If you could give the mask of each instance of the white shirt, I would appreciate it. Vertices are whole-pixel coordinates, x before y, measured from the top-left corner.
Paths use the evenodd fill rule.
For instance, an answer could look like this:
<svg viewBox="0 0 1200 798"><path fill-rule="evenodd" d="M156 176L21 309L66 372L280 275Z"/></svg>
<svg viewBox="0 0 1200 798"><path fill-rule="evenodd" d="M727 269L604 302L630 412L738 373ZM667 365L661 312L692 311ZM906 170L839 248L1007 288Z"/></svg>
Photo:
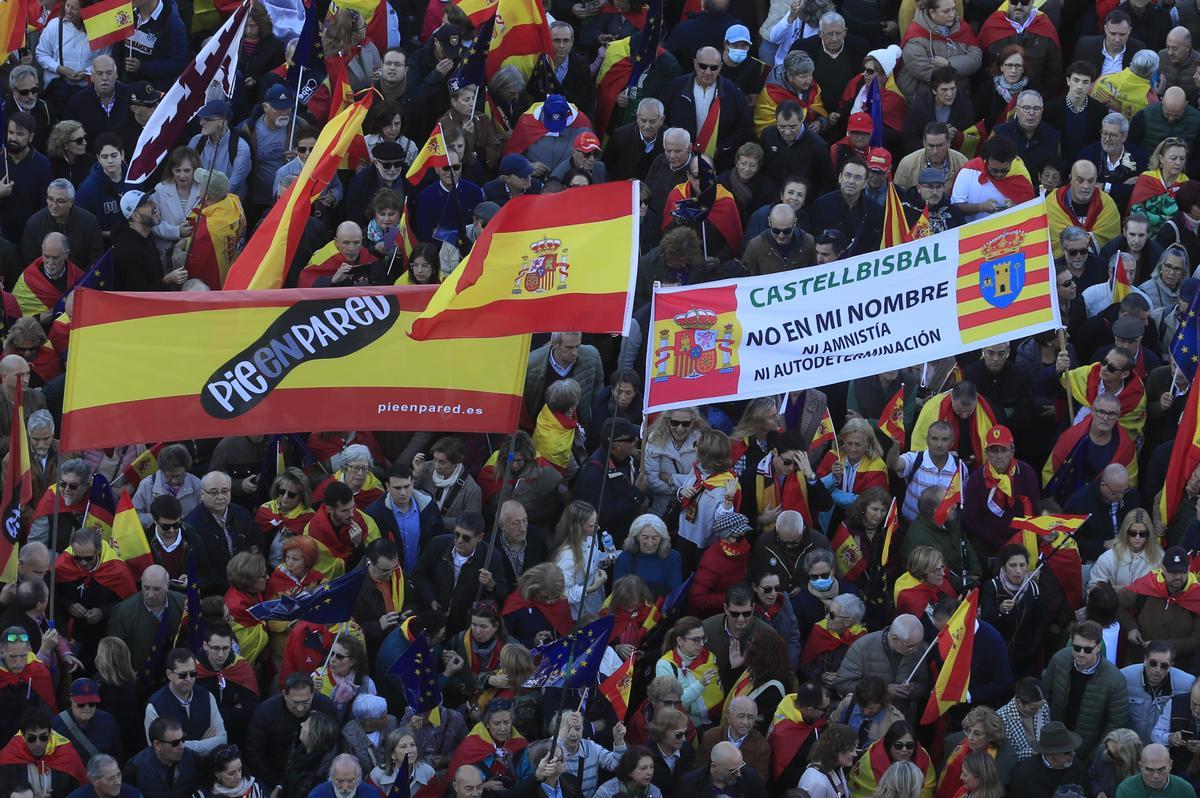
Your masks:
<svg viewBox="0 0 1200 798"><path fill-rule="evenodd" d="M1123 70L1123 60L1126 49L1123 47L1121 51L1115 55L1110 55L1107 49L1102 44L1101 53L1103 61L1100 73L1100 76L1117 73Z"/></svg>
<svg viewBox="0 0 1200 798"><path fill-rule="evenodd" d="M717 95L716 84L706 89L693 82L693 97L695 105L696 117L696 130L700 131L706 120L711 106Z"/></svg>
<svg viewBox="0 0 1200 798"><path fill-rule="evenodd" d="M58 47L60 19L56 17L47 23L37 44L36 57L44 72L43 77L44 87L48 87L53 80L60 77L57 73L58 66L63 65L74 70L90 74L93 60L100 55L105 55L111 53L111 47L104 47L99 50L92 50L88 42L86 32L68 24L62 29L62 48ZM82 86L86 79L78 84Z"/></svg>
<svg viewBox="0 0 1200 798"><path fill-rule="evenodd" d="M979 183L980 171L975 169L970 169L963 167L956 175L951 195L951 204L959 204L966 203L977 204L985 202L990 199L1000 202L1009 201L988 177L983 183ZM967 221L973 221L988 216L988 212L978 212L967 217Z"/></svg>
<svg viewBox="0 0 1200 798"><path fill-rule="evenodd" d="M782 65L793 44L802 39L811 37L819 33L819 29L811 26L801 19L793 21L788 20L786 13L766 34L766 40L778 45L774 60L774 65Z"/></svg>
<svg viewBox="0 0 1200 798"><path fill-rule="evenodd" d="M961 467L961 461L953 454L948 454L946 463L939 468L928 453L911 451L901 455L900 460L903 466L902 478L911 478L900 513L907 521L912 522L917 518L917 503L920 496L927 488L934 487L948 488L955 472ZM921 460L920 466L914 473L913 469L919 456ZM965 472L960 478L965 484L966 476Z"/></svg>

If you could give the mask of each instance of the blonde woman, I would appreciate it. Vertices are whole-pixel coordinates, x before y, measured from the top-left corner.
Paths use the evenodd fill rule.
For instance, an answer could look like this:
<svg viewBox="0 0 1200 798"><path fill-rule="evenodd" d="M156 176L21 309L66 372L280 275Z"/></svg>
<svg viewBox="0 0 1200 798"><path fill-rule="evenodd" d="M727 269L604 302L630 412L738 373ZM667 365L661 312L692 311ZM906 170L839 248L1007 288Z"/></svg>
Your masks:
<svg viewBox="0 0 1200 798"><path fill-rule="evenodd" d="M986 753L975 751L966 756L961 771L961 780L962 786L957 793L964 798L1005 798L1005 790L997 770L996 761Z"/></svg>
<svg viewBox="0 0 1200 798"><path fill-rule="evenodd" d="M925 775L919 767L911 761L899 761L891 764L884 773L878 784L875 794L875 798L920 798L923 791Z"/></svg>
<svg viewBox="0 0 1200 798"><path fill-rule="evenodd" d="M1091 570L1088 582L1089 591L1099 583L1106 582L1118 591L1162 565L1163 552L1150 515L1145 509L1136 508L1125 514L1112 547L1101 554Z"/></svg>
<svg viewBox="0 0 1200 798"><path fill-rule="evenodd" d="M1096 798L1115 798L1118 786L1125 779L1140 772L1140 757L1143 743L1136 731L1126 728L1109 731L1093 757L1089 773L1091 785L1095 791Z"/></svg>
<svg viewBox="0 0 1200 798"><path fill-rule="evenodd" d="M347 58L347 76L352 92L356 93L370 86L372 80L378 77L382 67L382 59L376 46L367 36L367 22L358 12L344 8L338 10L323 32L322 37L323 51L327 59L339 54Z"/></svg>
<svg viewBox="0 0 1200 798"><path fill-rule="evenodd" d="M540 563L525 570L518 579L516 590L507 596L501 611L509 635L524 645L531 647L549 642L557 636L570 634L573 618L570 607L565 598L566 587L562 570L555 563Z"/></svg>
<svg viewBox="0 0 1200 798"><path fill-rule="evenodd" d="M838 447L831 447L815 470L830 492L840 517L853 503L859 494L873 487L888 489L889 479L883 451L869 422L860 418L854 418L847 421L841 429Z"/></svg>
<svg viewBox="0 0 1200 798"><path fill-rule="evenodd" d="M603 570L605 555L597 541L598 527L596 510L589 503L582 501L573 501L565 510L557 525L552 560L561 570L565 579L567 600L571 604L572 617L581 617L579 613L593 615L598 614L604 597L604 587L608 574Z"/></svg>
<svg viewBox="0 0 1200 798"><path fill-rule="evenodd" d="M1177 137L1167 137L1155 148L1149 159L1148 169L1139 176L1133 188L1130 200L1130 212L1142 212L1149 218L1149 235L1155 236L1159 227L1179 210L1175 198L1179 188L1190 179L1184 172L1189 157L1189 147L1185 140Z"/></svg>
<svg viewBox="0 0 1200 798"><path fill-rule="evenodd" d="M733 462L730 438L718 430L709 429L703 432L697 441L697 461L691 473L673 476L673 480L681 506L678 531L680 553L687 567L699 561L699 555L714 539L713 525L717 515L737 508L740 499L739 482L732 469Z"/></svg>
<svg viewBox="0 0 1200 798"><path fill-rule="evenodd" d="M88 175L97 158L89 152L86 131L80 122L68 119L57 123L50 131L47 143L47 156L50 158L54 177L67 179L75 186L79 186Z"/></svg>
<svg viewBox="0 0 1200 798"><path fill-rule="evenodd" d="M647 490L653 499L649 511L660 516L666 511L675 490L672 480L675 475L692 473L697 459L696 446L702 431L708 428L696 407L670 410L660 415L651 426L646 439L644 471L647 477Z"/></svg>

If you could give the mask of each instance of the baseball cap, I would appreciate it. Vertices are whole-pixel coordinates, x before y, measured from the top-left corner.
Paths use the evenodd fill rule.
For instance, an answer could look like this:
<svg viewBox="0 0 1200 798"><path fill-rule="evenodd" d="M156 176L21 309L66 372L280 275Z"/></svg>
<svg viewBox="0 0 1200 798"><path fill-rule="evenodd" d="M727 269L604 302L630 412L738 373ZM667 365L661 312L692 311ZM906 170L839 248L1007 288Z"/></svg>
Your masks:
<svg viewBox="0 0 1200 798"><path fill-rule="evenodd" d="M588 131L579 135L574 142L574 149L584 153L600 152L601 148L600 142L597 136L592 132Z"/></svg>
<svg viewBox="0 0 1200 798"><path fill-rule="evenodd" d="M860 112L850 115L847 128L848 132L869 133L873 132L873 122L871 116L865 113Z"/></svg>
<svg viewBox="0 0 1200 798"><path fill-rule="evenodd" d="M139 190L126 191L121 197L120 202L120 208L125 218L129 219L134 211L145 202L150 200L150 196L144 192Z"/></svg>
<svg viewBox="0 0 1200 798"><path fill-rule="evenodd" d="M570 107L563 95L549 94L543 104L541 121L548 131L558 133L567 127L570 115Z"/></svg>
<svg viewBox="0 0 1200 798"><path fill-rule="evenodd" d="M1163 568L1166 573L1186 573L1189 569L1190 561L1187 551L1181 547L1177 546L1169 549L1165 552L1163 559Z"/></svg>
<svg viewBox="0 0 1200 798"><path fill-rule="evenodd" d="M639 440L639 427L623 417L613 417L608 419L603 423L600 436L601 446L605 446L607 441L611 440L617 442Z"/></svg>
<svg viewBox="0 0 1200 798"><path fill-rule="evenodd" d="M145 106L152 106L157 104L163 97L163 93L154 88L148 81L140 81L131 85L130 100L130 104Z"/></svg>
<svg viewBox="0 0 1200 798"><path fill-rule="evenodd" d="M944 184L946 179L944 173L939 169L932 167L926 167L921 170L918 176L918 184Z"/></svg>
<svg viewBox="0 0 1200 798"><path fill-rule="evenodd" d="M1132 316L1120 316L1113 323L1111 328L1114 338L1118 338L1129 340L1138 338L1144 335L1145 331L1145 322Z"/></svg>
<svg viewBox="0 0 1200 798"><path fill-rule="evenodd" d="M69 696L76 704L98 704L101 700L99 693L98 683L92 679L84 678L79 678L72 682L69 689Z"/></svg>
<svg viewBox="0 0 1200 798"><path fill-rule="evenodd" d="M998 425L991 428L987 435L986 444L989 447L994 445L997 446L1011 447L1014 445L1013 436L1008 427L1002 425Z"/></svg>
<svg viewBox="0 0 1200 798"><path fill-rule="evenodd" d="M724 40L727 43L751 43L751 38L748 29L745 25L737 24L727 29Z"/></svg>
<svg viewBox="0 0 1200 798"><path fill-rule="evenodd" d="M497 203L490 201L485 201L478 204L473 210L473 215L486 223L490 221L499 211L500 207Z"/></svg>
<svg viewBox="0 0 1200 798"><path fill-rule="evenodd" d="M889 172L892 165L892 158L890 152L883 148L877 147L869 148L867 163L869 170Z"/></svg>
<svg viewBox="0 0 1200 798"><path fill-rule="evenodd" d="M533 169L532 165L527 158L519 153L512 153L503 157L499 166L499 173L503 176L516 176L520 178L526 178L533 174Z"/></svg>
<svg viewBox="0 0 1200 798"><path fill-rule="evenodd" d="M281 111L290 110L293 105L293 99L286 87L281 84L275 84L268 89L264 96L264 101L270 105L273 109Z"/></svg>
<svg viewBox="0 0 1200 798"><path fill-rule="evenodd" d="M208 101L201 109L199 115L201 119L225 119L228 115L228 103L222 99Z"/></svg>

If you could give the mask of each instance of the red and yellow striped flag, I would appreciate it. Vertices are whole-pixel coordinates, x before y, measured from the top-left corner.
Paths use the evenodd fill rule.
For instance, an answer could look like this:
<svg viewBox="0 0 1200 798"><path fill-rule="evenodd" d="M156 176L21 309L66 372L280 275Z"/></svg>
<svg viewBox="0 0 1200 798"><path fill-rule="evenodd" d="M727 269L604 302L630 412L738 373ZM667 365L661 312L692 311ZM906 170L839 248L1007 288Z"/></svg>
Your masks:
<svg viewBox="0 0 1200 798"><path fill-rule="evenodd" d="M131 572L135 580L139 580L143 571L153 563L153 556L144 530L137 512L134 507L129 490L125 489L121 493L112 527L112 545Z"/></svg>
<svg viewBox="0 0 1200 798"><path fill-rule="evenodd" d="M1125 268L1121 258L1118 258L1117 263L1109 280L1112 296L1112 304L1118 304L1133 291L1127 270ZM1118 255L1124 254L1118 251Z"/></svg>
<svg viewBox="0 0 1200 798"><path fill-rule="evenodd" d="M1044 202L1032 201L1008 212L993 215L959 228L959 264L956 287L959 327L963 344L969 344L1005 336L1004 341L1015 330L1037 325L1055 325L1054 264L1050 251L1048 222Z"/></svg>
<svg viewBox="0 0 1200 798"><path fill-rule="evenodd" d="M932 723L954 705L965 701L970 685L970 674L979 597L979 588L974 588L959 606L938 635L937 646L943 662L921 720L922 725Z"/></svg>
<svg viewBox="0 0 1200 798"><path fill-rule="evenodd" d="M607 698L619 721L623 722L628 710L629 700L633 677L633 670L636 657L636 651L630 657L599 685L600 692Z"/></svg>
<svg viewBox="0 0 1200 798"><path fill-rule="evenodd" d="M909 235L909 240L912 241L932 235L932 227L930 222L928 205L927 204L922 213L910 228Z"/></svg>
<svg viewBox="0 0 1200 798"><path fill-rule="evenodd" d="M961 479L962 467L956 469L943 499L934 512L934 519L937 524L944 525L949 519L949 514L952 508L962 506L962 492Z"/></svg>
<svg viewBox="0 0 1200 798"><path fill-rule="evenodd" d="M495 8L496 22L487 58L486 71L489 78L505 65L516 66L525 78L529 77L542 53L553 56L553 44L545 12L541 0L499 0Z"/></svg>
<svg viewBox="0 0 1200 798"><path fill-rule="evenodd" d="M1186 486L1192 474L1200 464L1200 389L1195 388L1197 380L1193 380L1188 392L1185 408L1182 414L1169 460L1165 482L1159 498L1161 515L1164 523L1169 523L1185 493Z"/></svg>
<svg viewBox="0 0 1200 798"><path fill-rule="evenodd" d="M19 49L24 46L28 16L26 4L20 0L9 0L0 3L0 42L3 42L3 52L10 53Z"/></svg>
<svg viewBox="0 0 1200 798"><path fill-rule="evenodd" d="M883 524L885 534L882 553L880 562L883 567L888 564L895 534L899 526L899 517L896 500L893 498L890 505Z"/></svg>
<svg viewBox="0 0 1200 798"><path fill-rule="evenodd" d="M911 241L910 229L905 216L903 206L893 183L888 179L887 190L884 211L883 230L880 247L881 249L899 245Z"/></svg>
<svg viewBox="0 0 1200 798"><path fill-rule="evenodd" d="M957 149L969 159L974 157L982 143L988 136L988 130L985 121L981 119L970 127L961 131L962 140Z"/></svg>
<svg viewBox="0 0 1200 798"><path fill-rule="evenodd" d="M362 122L373 100L373 93L368 93L324 127L298 178L276 202L229 270L224 283L224 290L252 290L281 288L289 266L296 252L314 201L336 175L339 164L354 138L361 133Z"/></svg>
<svg viewBox="0 0 1200 798"><path fill-rule="evenodd" d="M809 451L814 452L818 451L820 447L833 442L835 438L835 431L833 422L827 406L823 416L815 430L810 444Z"/></svg>
<svg viewBox="0 0 1200 798"><path fill-rule="evenodd" d="M426 171L431 168L449 166L448 153L444 138L441 124L437 123L406 173L407 181L413 185L419 185L423 179Z"/></svg>
<svg viewBox="0 0 1200 798"><path fill-rule="evenodd" d="M468 256L438 289L425 312L416 319L409 334L415 339L490 337L568 329L589 332L626 332L632 302L638 257L637 215L639 190L637 181L607 183L574 189L570 202L565 203L556 195L525 195L510 200L486 227Z"/></svg>
<svg viewBox="0 0 1200 798"><path fill-rule="evenodd" d="M1040 536L1062 533L1073 535L1086 521L1091 516L1081 515L1044 514L1036 516L1020 517L1014 517L1009 525L1015 530L1022 531L1029 531Z"/></svg>
<svg viewBox="0 0 1200 798"><path fill-rule="evenodd" d="M159 468L157 459L158 455L167 443L161 442L141 452L125 469L122 475L130 491L135 491L140 482L156 472Z"/></svg>
<svg viewBox="0 0 1200 798"><path fill-rule="evenodd" d="M131 0L101 0L83 7L80 12L90 47L94 51L127 39L133 35L135 28L135 19Z"/></svg>
<svg viewBox="0 0 1200 798"><path fill-rule="evenodd" d="M0 501L0 510L3 514L3 522L0 528L0 582L7 584L17 582L19 538L24 507L32 500L32 486L29 451L25 415L23 409L24 377L17 375L15 381L10 424L11 437L9 454Z"/></svg>
<svg viewBox="0 0 1200 798"><path fill-rule="evenodd" d="M495 15L499 0L459 0L455 5L468 17L477 28Z"/></svg>
<svg viewBox="0 0 1200 798"><path fill-rule="evenodd" d="M899 388L893 396L886 403L880 415L878 422L879 429L901 447L905 446L906 436L904 413L904 399L905 387L902 382Z"/></svg>
<svg viewBox="0 0 1200 798"><path fill-rule="evenodd" d="M839 576L851 582L855 581L865 572L867 564L863 552L856 539L850 532L847 526L843 522L838 528L830 541L833 548Z"/></svg>

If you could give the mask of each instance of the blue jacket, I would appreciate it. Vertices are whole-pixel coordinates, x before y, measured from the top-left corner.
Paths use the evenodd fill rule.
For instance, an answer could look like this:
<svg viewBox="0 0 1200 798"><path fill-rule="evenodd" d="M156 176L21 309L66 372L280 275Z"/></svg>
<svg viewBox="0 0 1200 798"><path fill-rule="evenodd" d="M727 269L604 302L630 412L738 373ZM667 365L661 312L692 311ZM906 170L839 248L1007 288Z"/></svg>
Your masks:
<svg viewBox="0 0 1200 798"><path fill-rule="evenodd" d="M387 492L365 509L365 513L375 521L382 537L391 539L401 551L401 563L406 574L412 573L419 559L420 553L435 536L442 533L442 518L436 504L427 493L414 489L411 501L418 507L419 535L415 551L411 551L406 547L393 511L393 504Z"/></svg>
<svg viewBox="0 0 1200 798"><path fill-rule="evenodd" d="M102 230L109 231L127 222L120 208L120 198L129 186L123 181L114 183L104 172L98 161L92 167L88 175L79 188L75 199L76 205L92 213L98 221Z"/></svg>
<svg viewBox="0 0 1200 798"><path fill-rule="evenodd" d="M157 758L152 747L147 747L127 762L123 770L124 784L140 790L146 798L191 798L198 785L197 779L196 758L192 751L185 749L182 757L176 769L173 786L168 788L166 778L166 769Z"/></svg>
<svg viewBox="0 0 1200 798"><path fill-rule="evenodd" d="M460 179L456 188L457 200L438 181L434 181L418 195L415 208L413 231L419 241L430 242L443 239L435 239L435 235L441 227L453 232L467 227L472 223L474 207L484 200L483 191L477 184L465 179Z"/></svg>
<svg viewBox="0 0 1200 798"><path fill-rule="evenodd" d="M332 785L329 781L324 781L308 793L308 798L335 798L334 791ZM380 798L381 794L377 788L371 785L364 780L360 782L356 789L355 798Z"/></svg>
<svg viewBox="0 0 1200 798"><path fill-rule="evenodd" d="M119 762L124 760L120 729L113 715L102 709L97 709L93 718L87 727L78 726L99 753L113 755ZM68 708L52 718L52 728L70 740L85 763L90 758L87 749L78 742L75 734L71 732L63 721L62 714L70 712Z"/></svg>
<svg viewBox="0 0 1200 798"><path fill-rule="evenodd" d="M137 37L129 40L135 56L140 59L141 65L138 73L126 74L124 70L124 59L119 58L120 76L123 81L130 83L146 79L159 90L164 92L170 89L191 59L191 50L188 45L187 33L175 0L162 0L162 9L158 17L138 26L138 30L153 38L153 44L148 53L143 51L137 42Z"/></svg>

